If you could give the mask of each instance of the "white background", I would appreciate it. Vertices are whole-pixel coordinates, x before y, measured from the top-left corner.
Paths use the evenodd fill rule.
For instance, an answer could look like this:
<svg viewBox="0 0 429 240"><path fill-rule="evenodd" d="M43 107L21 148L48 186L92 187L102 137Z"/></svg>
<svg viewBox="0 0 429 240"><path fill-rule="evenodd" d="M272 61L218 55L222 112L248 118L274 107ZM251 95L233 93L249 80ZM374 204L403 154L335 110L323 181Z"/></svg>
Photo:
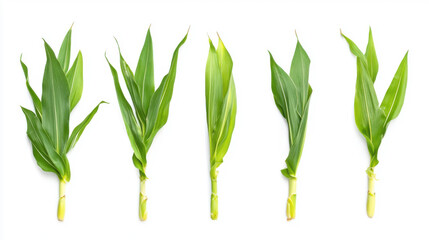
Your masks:
<svg viewBox="0 0 429 240"><path fill-rule="evenodd" d="M429 64L428 4L411 1L247 1L152 1L1 1L0 63L0 135L0 208L0 239L303 239L428 239L429 210L428 95L429 81L427 71ZM29 70L31 84L40 96L45 58L42 37L57 51L66 32L73 22L72 58L82 49L84 61L84 90L82 98L71 117L71 128L80 122L101 99L111 103L102 106L69 156L72 173L71 181L66 188L66 214L64 223L57 222L58 179L52 174L45 173L36 166L26 134L26 122L19 106L32 107L19 61L21 52ZM126 60L134 70L150 23L154 45L155 79L157 85L167 72L174 49L191 25L188 40L180 51L176 81L168 122L156 137L148 155L147 175L148 217L146 223L138 220L139 173L132 164L132 152L117 102L112 77L104 57L105 52L114 65L119 68L118 53L113 36L117 37ZM370 26L372 27L380 67L375 87L381 100L405 52L409 50L409 79L405 103L399 117L390 124L379 152L380 163L375 170L377 175L376 190L377 195L375 217L370 220L366 215L367 169L369 162L369 155L363 138L355 126L353 108L356 73L355 60L340 33L340 29L364 51ZM310 82L314 90L310 106L306 141L298 172L297 195L297 219L286 223L285 209L288 188L287 181L280 173L288 152L287 125L275 106L270 86L269 50L288 73L296 42L295 29L301 42L311 59ZM210 190L208 144L205 115L204 74L208 48L207 34L217 43L216 31L220 34L233 59L238 102L237 121L231 144L218 176L219 220L210 220Z"/></svg>

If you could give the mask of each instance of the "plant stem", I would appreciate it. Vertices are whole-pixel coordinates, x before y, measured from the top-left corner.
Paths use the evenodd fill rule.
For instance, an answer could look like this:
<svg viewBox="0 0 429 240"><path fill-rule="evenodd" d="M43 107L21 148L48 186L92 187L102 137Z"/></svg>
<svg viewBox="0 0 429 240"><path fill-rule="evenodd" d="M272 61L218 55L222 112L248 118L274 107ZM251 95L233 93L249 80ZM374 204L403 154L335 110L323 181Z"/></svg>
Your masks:
<svg viewBox="0 0 429 240"><path fill-rule="evenodd" d="M147 214L146 207L147 199L145 187L145 178L141 177L140 182L140 190L139 207L139 217L141 221L145 221L147 218Z"/></svg>
<svg viewBox="0 0 429 240"><path fill-rule="evenodd" d="M211 218L212 220L216 220L218 216L218 203L217 186L217 177L212 177L211 180Z"/></svg>
<svg viewBox="0 0 429 240"><path fill-rule="evenodd" d="M64 179L60 179L59 188L59 198L58 205L57 216L59 221L63 221L64 220L65 210L65 185L66 183Z"/></svg>
<svg viewBox="0 0 429 240"><path fill-rule="evenodd" d="M376 181L375 176L368 176L368 189L367 208L367 214L369 218L372 218L374 216L375 206L375 193L374 191L375 179Z"/></svg>
<svg viewBox="0 0 429 240"><path fill-rule="evenodd" d="M289 195L287 201L287 210L286 208L287 220L289 221L295 218L295 214L296 198L296 178L289 178Z"/></svg>

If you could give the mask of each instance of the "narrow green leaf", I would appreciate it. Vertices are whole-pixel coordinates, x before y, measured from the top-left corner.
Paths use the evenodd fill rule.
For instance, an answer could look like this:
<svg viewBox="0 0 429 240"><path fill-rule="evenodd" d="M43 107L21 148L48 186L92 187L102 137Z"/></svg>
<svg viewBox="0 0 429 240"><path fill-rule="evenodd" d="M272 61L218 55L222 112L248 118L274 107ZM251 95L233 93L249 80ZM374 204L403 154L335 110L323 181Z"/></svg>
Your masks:
<svg viewBox="0 0 429 240"><path fill-rule="evenodd" d="M41 152L36 146L32 144L33 154L39 167L44 171L49 172L55 173L58 177L60 179L62 178L60 174L52 164L51 159L50 161L49 157L46 152Z"/></svg>
<svg viewBox="0 0 429 240"><path fill-rule="evenodd" d="M138 169L139 169L140 176L144 179L147 179L147 177L145 173L145 170L147 163L146 157L145 157L142 159L141 160L137 158L135 154L134 153L132 158L134 166Z"/></svg>
<svg viewBox="0 0 429 240"><path fill-rule="evenodd" d="M233 62L231 57L220 37L219 36L218 47L216 51L218 59L219 67L221 72L223 92L222 90L222 96L225 97L230 86L230 81L232 73Z"/></svg>
<svg viewBox="0 0 429 240"><path fill-rule="evenodd" d="M206 65L205 78L205 86L206 108L206 114L210 145L210 152L213 157L216 143L213 139L215 138L214 134L216 129L217 119L220 114L222 109L223 95L223 84L222 73L220 68L218 55L215 48L209 38L210 49L209 47L209 53Z"/></svg>
<svg viewBox="0 0 429 240"><path fill-rule="evenodd" d="M145 128L146 116L143 109L143 105L141 101L141 97L139 91L139 90L135 81L133 72L132 71L124 59L122 55L119 47L119 43L116 41L117 43L120 56L120 65L122 73L132 100L135 110L137 118L138 119L142 129L143 135Z"/></svg>
<svg viewBox="0 0 429 240"><path fill-rule="evenodd" d="M143 139L142 133L139 127L135 117L132 109L130 105L123 94L122 90L119 83L118 76L116 69L111 65L109 61L106 57L108 63L114 80L115 88L121 112L127 132L130 141L135 154L140 159L144 159L146 156L146 148L144 144Z"/></svg>
<svg viewBox="0 0 429 240"><path fill-rule="evenodd" d="M396 118L399 114L403 105L404 101L406 88L407 84L408 70L408 65L407 61L408 51L404 57L387 91L381 104L381 108L384 112L386 116L385 120L384 125L385 126L392 120Z"/></svg>
<svg viewBox="0 0 429 240"><path fill-rule="evenodd" d="M69 90L66 77L54 53L48 44L45 41L45 47L47 59L43 80L42 93L42 98L41 102L42 104L43 120L42 125L50 137L58 154L63 151L69 135L69 118L70 114L69 101Z"/></svg>
<svg viewBox="0 0 429 240"><path fill-rule="evenodd" d="M154 71L153 54L152 37L151 39L150 27L147 32L146 38L141 52L135 74L135 79L140 93L141 99L143 106L144 115L146 116L148 111L150 101L153 95L155 90L154 83Z"/></svg>
<svg viewBox="0 0 429 240"><path fill-rule="evenodd" d="M231 73L230 76L231 78L229 82L228 92L224 98L222 106L222 110L218 120L217 121L216 131L214 137L215 146L213 160L215 162L223 161L223 158L227 152L229 147L233 132L235 124L236 114L237 108L236 91L234 82ZM214 163L212 163L213 168Z"/></svg>
<svg viewBox="0 0 429 240"><path fill-rule="evenodd" d="M298 100L296 108L300 116L302 116L305 108L306 103L309 97L308 94L308 86L309 86L308 82L309 74L310 60L307 54L301 45L299 41L297 41L295 52L292 61L290 71L290 77L295 84Z"/></svg>
<svg viewBox="0 0 429 240"><path fill-rule="evenodd" d="M26 85L32 99L36 114L40 121L42 121L42 106L41 102L39 98L30 85L29 80L28 73L28 69L27 67L22 60L22 54L21 56L20 61L26 80Z"/></svg>
<svg viewBox="0 0 429 240"><path fill-rule="evenodd" d="M101 101L90 113L80 124L75 127L69 139L68 140L65 151L65 153L69 152L75 145L79 139L86 127L90 122L94 116L97 112L100 105L100 104L104 103L108 103L104 101Z"/></svg>
<svg viewBox="0 0 429 240"><path fill-rule="evenodd" d="M370 27L369 37L367 46L365 54L366 59L368 63L368 71L370 76L372 80L372 82L375 82L378 71L378 62L377 58L374 44L373 40L372 31Z"/></svg>
<svg viewBox="0 0 429 240"><path fill-rule="evenodd" d="M155 92L152 97L149 105L147 119L147 126L145 134L145 144L148 149L152 142L154 137L161 127L164 126L168 118L170 101L171 101L176 74L177 64L179 51L180 47L184 44L187 38L188 32L175 49L168 74L164 77L160 85Z"/></svg>
<svg viewBox="0 0 429 240"><path fill-rule="evenodd" d="M43 128L41 122L33 112L25 108L21 107L26 117L27 123L27 134L34 148L36 148L37 152L36 157L37 155L36 161L42 160L41 164L44 165L48 164L57 171L61 178L65 176L66 172L66 160L61 158L61 157L55 150L55 148L51 140L48 135ZM42 158L38 158L40 154Z"/></svg>
<svg viewBox="0 0 429 240"><path fill-rule="evenodd" d="M68 72L67 71L66 76L68 83L68 84L70 91L70 112L72 111L79 101L81 97L83 89L83 61L81 52L79 50L79 52L72 66Z"/></svg>
<svg viewBox="0 0 429 240"><path fill-rule="evenodd" d="M283 116L286 120L288 125L289 135L289 146L293 145L295 137L299 128L299 116L297 111L298 102L297 87L294 82L282 68L278 66L270 52L269 51L270 56L271 76L271 86L275 102L277 107Z"/></svg>
<svg viewBox="0 0 429 240"><path fill-rule="evenodd" d="M296 135L294 144L290 147L289 153L287 158L286 161L287 166L287 170L290 176L295 177L296 175L297 167L298 167L302 152L304 144L305 138L306 128L308 115L309 103L309 98L306 103L301 121Z"/></svg>
<svg viewBox="0 0 429 240"><path fill-rule="evenodd" d="M69 68L70 59L71 55L70 56L71 45L71 41L72 27L71 27L64 38L64 39L60 48L60 50L58 56L58 60L64 72L67 72Z"/></svg>

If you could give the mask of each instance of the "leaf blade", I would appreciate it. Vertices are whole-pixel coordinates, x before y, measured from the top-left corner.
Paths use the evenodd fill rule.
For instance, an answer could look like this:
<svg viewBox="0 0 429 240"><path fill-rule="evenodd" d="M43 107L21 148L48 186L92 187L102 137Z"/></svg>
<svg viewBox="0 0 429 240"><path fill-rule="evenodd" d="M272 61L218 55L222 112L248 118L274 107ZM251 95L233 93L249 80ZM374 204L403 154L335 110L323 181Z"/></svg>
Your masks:
<svg viewBox="0 0 429 240"><path fill-rule="evenodd" d="M386 116L385 120L384 125L385 126L392 120L396 118L399 114L402 108L404 101L407 83L408 73L408 51L404 57L387 91L384 97L380 107L384 112Z"/></svg>
<svg viewBox="0 0 429 240"><path fill-rule="evenodd" d="M77 56L72 66L68 72L67 71L66 76L68 84L70 91L70 95L69 100L70 104L70 112L72 111L79 101L82 95L83 89L83 61L81 51L79 51Z"/></svg>
<svg viewBox="0 0 429 240"><path fill-rule="evenodd" d="M153 51L152 40L150 31L150 27L147 32L146 37L139 59L135 74L135 78L141 97L141 101L143 105L143 111L146 116L148 111L150 100L153 95L155 90L154 81L154 72Z"/></svg>
<svg viewBox="0 0 429 240"><path fill-rule="evenodd" d="M68 153L75 145L79 139L86 127L90 122L98 110L100 105L108 102L102 101L88 114L88 115L80 124L75 127L67 142L65 153Z"/></svg>
<svg viewBox="0 0 429 240"><path fill-rule="evenodd" d="M32 88L29 82L28 71L28 69L24 62L22 60L22 56L21 54L20 62L25 76L27 89L32 99L34 108L37 116L42 122L42 106L41 101L40 99Z"/></svg>
<svg viewBox="0 0 429 240"><path fill-rule="evenodd" d="M179 50L181 46L185 43L188 35L188 32L184 38L180 41L173 54L169 72L163 79L160 85L155 92L152 97L149 105L146 125L145 140L145 144L147 148L149 148L157 132L164 126L167 121L169 112L169 107L173 92L173 90L176 74L178 58Z"/></svg>
<svg viewBox="0 0 429 240"><path fill-rule="evenodd" d="M58 154L63 151L68 138L69 130L69 117L70 113L69 104L69 90L66 77L53 51L45 41L45 48L47 59L43 80L42 89L42 112L44 113L43 118L42 125L52 140Z"/></svg>
<svg viewBox="0 0 429 240"><path fill-rule="evenodd" d="M58 56L58 60L64 72L67 72L69 67L70 59L71 41L72 27L71 27L64 38L61 46L59 52Z"/></svg>

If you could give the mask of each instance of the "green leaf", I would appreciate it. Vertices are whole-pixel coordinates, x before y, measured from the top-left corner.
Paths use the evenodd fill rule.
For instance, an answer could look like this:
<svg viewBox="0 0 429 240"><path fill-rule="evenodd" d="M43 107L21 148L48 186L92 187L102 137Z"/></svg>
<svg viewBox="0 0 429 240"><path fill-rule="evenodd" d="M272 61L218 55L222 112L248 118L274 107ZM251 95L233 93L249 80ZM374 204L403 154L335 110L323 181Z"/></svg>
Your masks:
<svg viewBox="0 0 429 240"><path fill-rule="evenodd" d="M229 54L222 41L219 36L219 41L217 51L214 47L210 39L209 40L210 47L206 67L205 81L206 95L206 108L210 147L210 164L211 168L210 173L212 178L216 178L216 169L223 161L223 159L229 147L235 123L236 113L237 108L236 103L236 90L232 74L233 62Z"/></svg>
<svg viewBox="0 0 429 240"><path fill-rule="evenodd" d="M149 148L156 134L162 126L164 126L168 118L170 101L171 101L176 74L177 65L179 49L185 42L187 38L188 32L174 51L169 72L163 79L160 85L155 92L152 97L149 105L146 125L145 140L145 144L147 148Z"/></svg>
<svg viewBox="0 0 429 240"><path fill-rule="evenodd" d="M42 125L50 137L53 143L57 153L61 153L63 151L69 135L69 118L70 114L69 101L69 90L66 77L54 53L48 44L45 41L45 47L47 59L43 80L42 93L42 99L41 101L42 105L43 119Z"/></svg>
<svg viewBox="0 0 429 240"><path fill-rule="evenodd" d="M297 88L294 82L280 66L278 66L270 52L269 51L270 56L271 76L271 86L275 102L277 107L283 116L286 120L288 125L289 135L289 146L292 146L295 140L295 137L299 128L299 117L296 110L299 103L298 102Z"/></svg>
<svg viewBox="0 0 429 240"><path fill-rule="evenodd" d="M70 59L71 55L70 54L71 46L71 42L72 26L67 33L62 43L58 56L58 60L64 72L67 72L69 67Z"/></svg>
<svg viewBox="0 0 429 240"><path fill-rule="evenodd" d="M302 116L305 108L306 103L309 97L308 93L309 93L308 89L309 83L308 85L309 72L310 60L307 54L301 45L299 41L297 41L295 52L292 61L290 71L290 77L295 84L298 100L298 104L296 107L298 112L300 116Z"/></svg>
<svg viewBox="0 0 429 240"><path fill-rule="evenodd" d="M46 152L41 152L41 150L36 147L36 146L32 144L33 154L39 167L44 171L48 172L52 172L56 174L60 180L62 178L60 174L52 164L51 159L50 161L49 157Z"/></svg>
<svg viewBox="0 0 429 240"><path fill-rule="evenodd" d="M152 40L150 32L150 28L149 27L146 37L144 45L141 52L135 74L135 80L139 89L140 95L143 106L144 116L146 116L148 111L150 101L153 95L155 90L154 83L154 72L153 53Z"/></svg>
<svg viewBox="0 0 429 240"><path fill-rule="evenodd" d="M381 108L385 114L386 118L384 123L384 127L392 120L396 118L399 114L403 105L404 101L406 88L407 84L408 70L408 65L407 61L408 51L404 57L387 91L381 104Z"/></svg>
<svg viewBox="0 0 429 240"><path fill-rule="evenodd" d="M123 94L122 90L119 83L118 76L116 69L111 65L109 61L106 57L108 63L114 80L115 88L120 108L121 112L127 132L130 141L135 154L139 160L145 159L146 155L146 148L143 141L143 136L140 128L137 122L132 109L130 105Z"/></svg>
<svg viewBox="0 0 429 240"><path fill-rule="evenodd" d="M217 125L215 135L215 140L214 138L215 145L213 161L212 166L216 163L213 162L222 162L225 155L229 147L233 132L235 124L236 114L237 109L236 96L236 91L234 81L231 75L231 79L229 83L228 91L223 101L222 112L217 121Z"/></svg>
<svg viewBox="0 0 429 240"><path fill-rule="evenodd" d="M367 46L365 54L366 59L368 63L368 71L373 83L375 82L378 71L378 62L377 58L374 44L373 40L372 31L370 27L369 37Z"/></svg>
<svg viewBox="0 0 429 240"><path fill-rule="evenodd" d="M298 39L291 64L290 73L290 77L274 60L270 52L271 78L271 82L272 90L275 102L279 110L288 123L289 137L289 153L286 162L287 168L281 170L282 174L289 179L295 179L297 171L304 145L307 123L310 97L312 93L312 89L308 82L309 76L310 59L300 43Z"/></svg>
<svg viewBox="0 0 429 240"><path fill-rule="evenodd" d="M296 135L294 144L290 147L289 153L287 158L286 161L287 166L287 170L290 176L295 177L297 169L301 156L304 144L305 138L306 128L308 115L309 103L309 98L306 103L301 121Z"/></svg>
<svg viewBox="0 0 429 240"><path fill-rule="evenodd" d="M206 114L210 145L210 150L211 156L214 156L215 143L217 142L213 141L216 129L217 119L220 114L222 109L223 95L223 83L222 74L219 63L218 55L215 48L209 38L210 49L209 47L209 53L206 65L205 78L205 86L206 108Z"/></svg>
<svg viewBox="0 0 429 240"><path fill-rule="evenodd" d="M81 97L83 89L83 64L82 55L80 51L79 52L72 66L68 72L67 71L66 76L68 84L70 91L70 112L72 111L79 101Z"/></svg>
<svg viewBox="0 0 429 240"><path fill-rule="evenodd" d="M353 54L357 56L357 76L355 100L355 119L357 127L366 139L371 158L370 168L375 167L379 163L378 158L378 151L381 141L385 134L388 122L396 117L399 113L403 104L407 79L407 53L405 56L380 106L373 86L378 72L378 63L372 36L372 32L370 28L368 43L365 55L363 55L354 43L349 39L343 35L347 41Z"/></svg>
<svg viewBox="0 0 429 240"><path fill-rule="evenodd" d="M46 132L43 128L41 122L33 112L25 108L21 107L26 117L27 123L27 134L33 146L33 150L36 149L35 157L38 162L39 166L42 165L42 170L52 170L46 166L49 165L56 170L56 174L61 178L65 177L67 171L66 167L67 163L65 158L64 160L55 150L55 148L51 140Z"/></svg>
<svg viewBox="0 0 429 240"><path fill-rule="evenodd" d="M147 177L145 173L145 169L147 164L147 161L145 157L141 160L137 158L135 154L134 153L132 158L134 166L138 169L139 169L140 176L144 179L147 179Z"/></svg>
<svg viewBox="0 0 429 240"><path fill-rule="evenodd" d="M29 80L28 73L28 69L27 67L22 60L22 54L21 56L20 61L26 80L26 85L32 99L36 114L40 121L42 121L42 106L41 102L39 98L30 85Z"/></svg>
<svg viewBox="0 0 429 240"><path fill-rule="evenodd" d="M218 58L222 81L223 92L223 99L221 105L221 111L216 118L216 122L215 131L213 134L214 151L212 166L217 165L215 162L222 162L225 155L229 147L235 123L237 106L236 105L236 93L235 84L233 79L232 72L233 63L231 58L219 36L219 41L217 51Z"/></svg>
<svg viewBox="0 0 429 240"><path fill-rule="evenodd" d="M119 43L117 42L119 52L120 56L120 65L122 73L132 100L135 110L138 119L142 129L144 135L144 133L146 116L143 109L143 105L141 101L140 93L135 81L134 76L132 71L124 59L122 55L119 47Z"/></svg>
<svg viewBox="0 0 429 240"><path fill-rule="evenodd" d="M222 81L222 88L223 86L222 96L225 97L230 87L230 79L231 81L233 63L232 59L229 53L225 47L223 42L219 35L218 47L216 51L218 58L218 62L221 73Z"/></svg>
<svg viewBox="0 0 429 240"><path fill-rule="evenodd" d="M94 116L97 112L100 105L100 104L104 103L108 103L104 101L101 101L90 113L80 124L75 127L69 139L68 140L65 151L66 153L70 151L75 145L79 139L86 127L90 122Z"/></svg>

